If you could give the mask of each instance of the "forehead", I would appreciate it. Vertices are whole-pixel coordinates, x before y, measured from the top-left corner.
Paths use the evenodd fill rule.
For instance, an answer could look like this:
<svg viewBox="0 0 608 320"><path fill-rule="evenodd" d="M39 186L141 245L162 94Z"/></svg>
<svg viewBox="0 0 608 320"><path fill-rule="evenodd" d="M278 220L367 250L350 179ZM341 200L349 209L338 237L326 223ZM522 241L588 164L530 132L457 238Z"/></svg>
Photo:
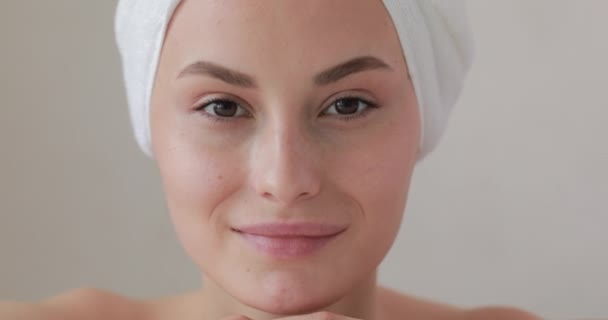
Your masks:
<svg viewBox="0 0 608 320"><path fill-rule="evenodd" d="M259 1L237 0L185 0L176 10L166 36L164 51L168 51L177 67L201 58L216 61L220 61L232 66L250 65L254 68L283 67L297 73L299 65L308 68L320 68L357 56L374 55L392 64L400 64L403 58L398 38L390 17L381 0L267 0Z"/></svg>

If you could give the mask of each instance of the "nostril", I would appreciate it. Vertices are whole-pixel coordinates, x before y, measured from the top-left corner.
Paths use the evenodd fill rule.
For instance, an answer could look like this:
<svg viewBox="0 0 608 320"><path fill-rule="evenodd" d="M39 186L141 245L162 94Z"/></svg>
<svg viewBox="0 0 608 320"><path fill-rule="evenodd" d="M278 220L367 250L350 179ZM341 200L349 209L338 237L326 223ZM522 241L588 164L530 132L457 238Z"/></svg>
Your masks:
<svg viewBox="0 0 608 320"><path fill-rule="evenodd" d="M263 198L274 201L284 201L288 202L304 198L308 198L311 194L310 192L303 192L299 194L296 197L290 196L286 194L282 195L278 194L274 194L270 192L264 192L262 195Z"/></svg>

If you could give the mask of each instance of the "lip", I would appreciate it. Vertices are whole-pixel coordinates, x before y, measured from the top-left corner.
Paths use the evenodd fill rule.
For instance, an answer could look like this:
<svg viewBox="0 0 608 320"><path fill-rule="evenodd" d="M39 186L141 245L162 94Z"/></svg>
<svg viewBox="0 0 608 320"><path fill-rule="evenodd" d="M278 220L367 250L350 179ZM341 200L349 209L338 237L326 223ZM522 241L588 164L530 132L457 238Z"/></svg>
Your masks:
<svg viewBox="0 0 608 320"><path fill-rule="evenodd" d="M272 223L268 224L263 224L251 225L232 229L237 233L250 245L258 251L265 254L276 258L283 259L302 257L311 255L319 251L331 241L336 238L348 228L346 226L314 223Z"/></svg>

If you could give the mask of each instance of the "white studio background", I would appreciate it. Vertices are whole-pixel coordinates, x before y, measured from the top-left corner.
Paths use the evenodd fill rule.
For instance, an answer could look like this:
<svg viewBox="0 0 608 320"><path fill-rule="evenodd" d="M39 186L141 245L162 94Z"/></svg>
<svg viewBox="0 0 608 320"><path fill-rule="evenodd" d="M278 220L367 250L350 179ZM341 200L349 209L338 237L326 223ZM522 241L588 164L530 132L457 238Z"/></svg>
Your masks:
<svg viewBox="0 0 608 320"><path fill-rule="evenodd" d="M608 130L605 122L608 117L608 60L608 1L596 0L470 0L470 14L477 41L477 59L463 95L451 119L449 129L439 149L417 168L401 234L381 271L381 283L416 295L465 306L493 304L515 305L555 319L608 316L608 208ZM0 8L0 299L38 300L74 287L98 287L137 297L166 295L200 286L197 270L183 253L172 231L155 165L144 157L132 139L118 57L112 34L113 13L116 1L42 0L2 0Z"/></svg>

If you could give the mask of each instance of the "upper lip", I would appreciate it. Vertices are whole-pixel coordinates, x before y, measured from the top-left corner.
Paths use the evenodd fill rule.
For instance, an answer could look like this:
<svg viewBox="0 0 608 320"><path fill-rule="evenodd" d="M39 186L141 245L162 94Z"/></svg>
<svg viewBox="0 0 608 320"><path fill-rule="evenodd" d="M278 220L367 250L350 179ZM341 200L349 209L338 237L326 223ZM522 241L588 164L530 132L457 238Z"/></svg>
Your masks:
<svg viewBox="0 0 608 320"><path fill-rule="evenodd" d="M315 223L266 223L262 224L248 225L232 229L235 231L252 235L271 237L326 237L336 235L344 231L348 227L341 225Z"/></svg>

